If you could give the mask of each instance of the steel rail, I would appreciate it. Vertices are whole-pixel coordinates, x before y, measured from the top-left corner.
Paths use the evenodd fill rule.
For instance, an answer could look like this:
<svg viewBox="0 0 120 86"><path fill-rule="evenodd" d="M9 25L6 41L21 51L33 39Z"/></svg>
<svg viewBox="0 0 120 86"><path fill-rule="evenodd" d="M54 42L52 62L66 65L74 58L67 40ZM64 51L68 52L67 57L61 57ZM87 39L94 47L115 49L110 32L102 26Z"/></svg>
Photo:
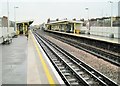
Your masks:
<svg viewBox="0 0 120 86"><path fill-rule="evenodd" d="M110 85L117 86L117 84L105 76L89 66L85 63L76 58L72 55L70 54L66 51L60 48L56 45L43 37L37 34L35 35L40 39L38 40L42 40L43 43L48 47L49 47L49 49L57 56L55 57L59 57L69 69L70 70L71 70L73 74L75 74L78 79L83 82L85 82L82 84L86 85L90 85L87 81L87 80L90 81L90 78L92 82L95 82L91 84L95 84L103 86L107 86ZM88 76L90 76L86 78L88 79L84 79L87 77L83 78L78 72L78 69L81 68L82 72L84 72L86 76ZM70 65L65 61L66 59L61 58L63 57L68 59L66 60L70 63L74 64L73 67ZM75 66L77 69L74 69ZM62 53L61 55L59 54ZM46 44L45 42L46 40ZM52 45L52 49L51 47ZM47 44L48 43L50 44Z"/></svg>
<svg viewBox="0 0 120 86"><path fill-rule="evenodd" d="M76 74L76 72L71 69L68 63L67 65L66 63L60 56L55 53L53 51L53 50L51 50L51 48L50 47L46 47L50 49L50 50L49 52L51 52L52 51L52 54L53 52L55 56L55 57L59 57L59 59L53 58L49 56L47 52L46 52L49 57L49 58L52 62L54 65L56 69L57 67L57 70L60 74L61 75L63 80L65 80L66 85L70 85L69 86L72 84L74 85L74 82L73 84L72 82L71 84L70 81L69 82L67 76L69 75L66 75L70 73L72 74L68 77L71 79L76 80L76 81L75 82L79 82L78 84L75 84L75 85L78 85L80 84L80 82L81 80L82 84L81 82L82 86L88 86L88 85L85 81L85 80L80 79L82 78L78 78L78 77ZM42 41L40 41L40 40L36 34L37 37L36 38L39 43L40 45ZM65 66L60 67L57 65L61 65L57 63L61 63ZM69 72L65 72L65 74L60 71L68 71ZM44 49L42 46L44 45L42 45L40 46ZM76 78L73 77L76 76L77 76ZM77 78L78 79L80 80L77 81ZM47 49L43 50L46 51L46 50ZM46 44L45 46L47 46ZM65 70L63 70L63 69L64 69ZM70 78L70 77L71 77L72 78Z"/></svg>
<svg viewBox="0 0 120 86"><path fill-rule="evenodd" d="M51 36L59 40L71 45L75 47L85 51L94 55L107 61L115 65L120 66L120 56L119 55L111 54L111 53L104 50L98 49L100 48L93 47L89 45L82 43L78 43L73 40L69 39L70 38L65 38L64 36L64 38L61 36L55 35L57 36Z"/></svg>

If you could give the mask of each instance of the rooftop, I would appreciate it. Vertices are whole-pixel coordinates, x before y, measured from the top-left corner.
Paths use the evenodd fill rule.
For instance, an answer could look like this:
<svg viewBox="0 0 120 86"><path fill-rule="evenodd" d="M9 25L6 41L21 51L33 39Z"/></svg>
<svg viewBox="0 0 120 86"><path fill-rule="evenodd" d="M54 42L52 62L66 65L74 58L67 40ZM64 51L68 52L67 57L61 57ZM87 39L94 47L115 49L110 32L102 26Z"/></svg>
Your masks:
<svg viewBox="0 0 120 86"><path fill-rule="evenodd" d="M71 23L84 23L82 21L78 20L63 20L53 21L53 20L49 22L46 24L51 24L62 23L66 22Z"/></svg>

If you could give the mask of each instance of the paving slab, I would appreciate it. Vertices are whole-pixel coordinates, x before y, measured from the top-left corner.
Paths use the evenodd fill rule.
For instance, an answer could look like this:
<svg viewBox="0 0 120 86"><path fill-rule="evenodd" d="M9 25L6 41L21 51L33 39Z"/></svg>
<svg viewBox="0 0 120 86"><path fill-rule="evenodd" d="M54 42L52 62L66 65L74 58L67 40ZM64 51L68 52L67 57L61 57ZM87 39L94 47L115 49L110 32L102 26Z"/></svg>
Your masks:
<svg viewBox="0 0 120 86"><path fill-rule="evenodd" d="M27 82L27 48L28 50L27 43L28 45L27 40L25 36L18 36L18 38L14 38L12 43L10 44L8 44L2 45L2 84L26 84Z"/></svg>

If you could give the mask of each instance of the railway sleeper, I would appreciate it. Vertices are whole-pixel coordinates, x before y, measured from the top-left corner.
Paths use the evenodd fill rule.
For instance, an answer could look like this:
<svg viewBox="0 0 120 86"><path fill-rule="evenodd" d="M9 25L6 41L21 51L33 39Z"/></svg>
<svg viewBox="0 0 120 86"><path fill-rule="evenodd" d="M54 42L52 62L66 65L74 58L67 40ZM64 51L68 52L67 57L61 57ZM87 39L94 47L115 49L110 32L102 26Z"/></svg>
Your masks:
<svg viewBox="0 0 120 86"><path fill-rule="evenodd" d="M91 81L88 81L88 84L90 85L94 85L96 84ZM99 85L99 84L98 83L98 85Z"/></svg>
<svg viewBox="0 0 120 86"><path fill-rule="evenodd" d="M84 77L84 78L87 82L90 78L88 77Z"/></svg>
<svg viewBox="0 0 120 86"><path fill-rule="evenodd" d="M56 64L59 63L61 62L57 60L54 61Z"/></svg>
<svg viewBox="0 0 120 86"><path fill-rule="evenodd" d="M62 66L62 64L60 63L58 63L57 66Z"/></svg>
<svg viewBox="0 0 120 86"><path fill-rule="evenodd" d="M74 69L75 71L79 72L80 70L81 69L78 68Z"/></svg>
<svg viewBox="0 0 120 86"><path fill-rule="evenodd" d="M74 64L70 62L67 64L72 65Z"/></svg>
<svg viewBox="0 0 120 86"><path fill-rule="evenodd" d="M57 58L52 58L53 61L57 61Z"/></svg>
<svg viewBox="0 0 120 86"><path fill-rule="evenodd" d="M58 68L61 70L66 69L64 68L66 67L62 66Z"/></svg>
<svg viewBox="0 0 120 86"><path fill-rule="evenodd" d="M79 85L79 82L72 82L71 85Z"/></svg>
<svg viewBox="0 0 120 86"><path fill-rule="evenodd" d="M81 71L76 73L80 74L78 75L81 75L85 73Z"/></svg>
<svg viewBox="0 0 120 86"><path fill-rule="evenodd" d="M71 65L72 68L75 69L76 69L76 66L75 65Z"/></svg>
<svg viewBox="0 0 120 86"><path fill-rule="evenodd" d="M62 73L66 76L68 76L72 75L68 72Z"/></svg>
<svg viewBox="0 0 120 86"><path fill-rule="evenodd" d="M78 81L74 78L71 78L67 80L70 82L74 82Z"/></svg>
<svg viewBox="0 0 120 86"><path fill-rule="evenodd" d="M61 70L62 73L68 72L69 71L62 69L64 70Z"/></svg>

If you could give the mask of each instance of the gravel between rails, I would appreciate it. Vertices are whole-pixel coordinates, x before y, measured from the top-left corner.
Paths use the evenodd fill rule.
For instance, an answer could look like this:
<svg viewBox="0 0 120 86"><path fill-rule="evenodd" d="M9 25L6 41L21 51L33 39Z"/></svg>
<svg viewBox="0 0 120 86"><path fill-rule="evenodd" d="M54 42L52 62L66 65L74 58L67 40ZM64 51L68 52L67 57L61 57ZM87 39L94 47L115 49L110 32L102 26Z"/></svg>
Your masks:
<svg viewBox="0 0 120 86"><path fill-rule="evenodd" d="M39 33L43 35L43 36L59 46L63 48L78 58L85 62L91 66L105 75L111 79L116 82L120 85L120 67L114 65L106 61L104 61L104 60L99 58L84 51L76 48L72 46L62 42L47 35L45 35L42 31L42 34L39 30Z"/></svg>

